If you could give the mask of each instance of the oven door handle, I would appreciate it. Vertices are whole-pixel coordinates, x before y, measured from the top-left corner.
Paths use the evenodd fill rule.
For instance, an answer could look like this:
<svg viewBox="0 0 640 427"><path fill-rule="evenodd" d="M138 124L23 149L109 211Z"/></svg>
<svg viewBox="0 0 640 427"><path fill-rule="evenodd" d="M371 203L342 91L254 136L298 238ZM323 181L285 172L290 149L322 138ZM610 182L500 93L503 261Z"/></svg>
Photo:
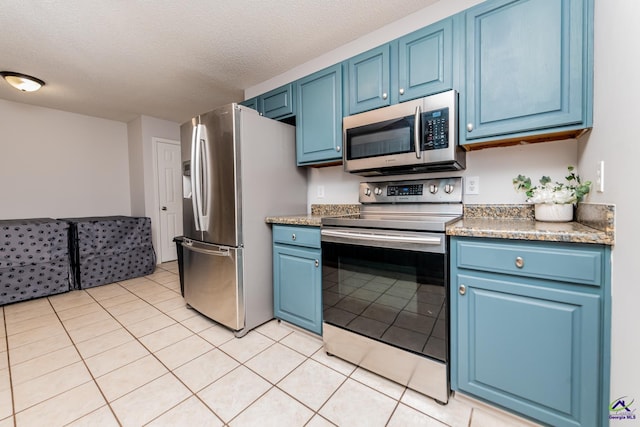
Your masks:
<svg viewBox="0 0 640 427"><path fill-rule="evenodd" d="M441 237L425 236L413 236L391 235L368 233L349 232L333 230L321 229L321 235L348 239L356 239L378 241L384 241L392 243L412 243L432 245L440 245L442 241Z"/></svg>

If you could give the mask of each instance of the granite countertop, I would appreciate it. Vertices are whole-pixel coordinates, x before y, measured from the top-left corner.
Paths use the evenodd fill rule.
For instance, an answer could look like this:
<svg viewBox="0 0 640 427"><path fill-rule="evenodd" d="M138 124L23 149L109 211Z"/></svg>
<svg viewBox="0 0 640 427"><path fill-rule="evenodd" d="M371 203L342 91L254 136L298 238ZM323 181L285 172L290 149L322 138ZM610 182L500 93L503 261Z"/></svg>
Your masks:
<svg viewBox="0 0 640 427"><path fill-rule="evenodd" d="M359 213L360 209L360 205L356 204L329 204L325 205L311 205L311 214L297 214L277 216L270 216L265 219L265 223L285 225L290 225L313 226L320 227L322 218L329 216L339 216Z"/></svg>
<svg viewBox="0 0 640 427"><path fill-rule="evenodd" d="M487 238L561 242L613 245L615 240L614 225L614 206L610 205L580 203L576 211L576 221L568 222L543 222L534 220L533 205L464 205L464 218L446 227L446 234L452 236L478 237ZM359 213L360 205L328 205L311 205L311 214L298 214L266 217L265 222L272 224L310 226L320 227L322 218L329 216L338 216Z"/></svg>
<svg viewBox="0 0 640 427"><path fill-rule="evenodd" d="M314 226L320 227L321 223L322 215L304 214L296 215L272 216L266 217L265 222L270 224L289 225Z"/></svg>
<svg viewBox="0 0 640 427"><path fill-rule="evenodd" d="M534 221L532 205L465 205L464 218L448 226L446 231L447 235L458 236L545 241L614 245L614 230L613 225L614 207L610 205L586 204L579 204L576 216L577 221L567 222L548 222Z"/></svg>

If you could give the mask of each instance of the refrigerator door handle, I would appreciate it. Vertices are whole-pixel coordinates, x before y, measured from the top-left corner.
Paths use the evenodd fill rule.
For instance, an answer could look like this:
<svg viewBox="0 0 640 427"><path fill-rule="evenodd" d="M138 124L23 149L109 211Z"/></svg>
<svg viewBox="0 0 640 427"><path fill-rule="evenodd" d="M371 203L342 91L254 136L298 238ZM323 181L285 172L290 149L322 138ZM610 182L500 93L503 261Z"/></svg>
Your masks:
<svg viewBox="0 0 640 427"><path fill-rule="evenodd" d="M200 223L199 208L200 200L199 202L200 184L200 173L199 169L200 165L199 150L200 132L199 125L195 125L193 129L191 145L191 152L190 175L192 183L192 208L194 216L194 223L196 231L201 231Z"/></svg>
<svg viewBox="0 0 640 427"><path fill-rule="evenodd" d="M208 231L210 222L209 219L210 206L212 205L213 201L209 199L211 193L210 190L212 186L211 183L211 174L209 170L209 145L207 129L205 125L198 125L200 132L199 134L201 163L200 168L202 177L199 198L199 203L200 207L198 213L199 214L200 228L203 231Z"/></svg>
<svg viewBox="0 0 640 427"><path fill-rule="evenodd" d="M193 245L193 242L185 238L181 244L185 247L192 251L209 255L227 257L231 255L230 248L222 247L218 250L212 250Z"/></svg>

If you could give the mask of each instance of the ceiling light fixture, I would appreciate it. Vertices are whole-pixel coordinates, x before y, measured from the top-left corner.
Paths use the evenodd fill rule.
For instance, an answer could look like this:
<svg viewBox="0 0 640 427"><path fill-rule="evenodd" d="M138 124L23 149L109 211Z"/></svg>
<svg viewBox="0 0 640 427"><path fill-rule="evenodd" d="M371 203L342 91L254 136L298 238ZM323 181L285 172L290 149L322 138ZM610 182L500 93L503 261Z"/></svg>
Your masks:
<svg viewBox="0 0 640 427"><path fill-rule="evenodd" d="M46 84L45 82L37 78L27 75L19 73L8 71L0 71L0 75L11 85L17 89L26 92L32 92L36 91Z"/></svg>

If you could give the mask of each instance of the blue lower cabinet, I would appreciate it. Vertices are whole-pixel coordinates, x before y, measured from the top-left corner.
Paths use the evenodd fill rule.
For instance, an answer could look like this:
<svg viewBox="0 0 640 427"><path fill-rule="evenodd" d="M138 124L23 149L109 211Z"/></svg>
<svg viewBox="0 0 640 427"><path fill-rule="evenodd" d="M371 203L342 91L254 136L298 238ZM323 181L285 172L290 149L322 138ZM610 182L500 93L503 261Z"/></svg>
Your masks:
<svg viewBox="0 0 640 427"><path fill-rule="evenodd" d="M274 309L275 317L301 327L317 334L322 334L321 287L321 251L319 246L320 238L320 229L316 227L295 227L275 225L273 229L274 240L273 249L274 299ZM317 242L303 239L307 237L314 237L317 232ZM290 236L290 241L284 241L283 236ZM301 246L307 244L311 246Z"/></svg>
<svg viewBox="0 0 640 427"><path fill-rule="evenodd" d="M604 361L609 359L608 300L604 293L608 286L607 248L596 245L579 245L533 242L529 243L462 238L452 238L451 321L451 368L452 388L538 421L552 426L606 426L608 392L609 388L608 369ZM563 272L566 266L554 269L556 263L572 263L572 257L577 266L586 260L594 265L600 280L584 285L572 282L582 281L582 272L576 267L576 277L568 277L563 273L558 276L563 279L539 278L554 271ZM507 271L507 264L513 264L518 274L496 273L496 266L503 265ZM485 265L473 262L480 250L484 251ZM541 275L531 264L541 265ZM521 273L529 268L529 274Z"/></svg>

